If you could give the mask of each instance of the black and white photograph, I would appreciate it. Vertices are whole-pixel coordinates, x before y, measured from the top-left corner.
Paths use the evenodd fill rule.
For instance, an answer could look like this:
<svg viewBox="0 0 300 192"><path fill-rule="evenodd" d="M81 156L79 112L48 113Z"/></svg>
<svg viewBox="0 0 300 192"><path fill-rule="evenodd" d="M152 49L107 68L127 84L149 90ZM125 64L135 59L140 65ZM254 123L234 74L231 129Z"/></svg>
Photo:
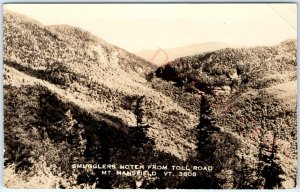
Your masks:
<svg viewBox="0 0 300 192"><path fill-rule="evenodd" d="M165 3L63 4L16 4L3 4L3 60L4 168L4 187L12 189L294 189L297 183L297 3Z"/></svg>

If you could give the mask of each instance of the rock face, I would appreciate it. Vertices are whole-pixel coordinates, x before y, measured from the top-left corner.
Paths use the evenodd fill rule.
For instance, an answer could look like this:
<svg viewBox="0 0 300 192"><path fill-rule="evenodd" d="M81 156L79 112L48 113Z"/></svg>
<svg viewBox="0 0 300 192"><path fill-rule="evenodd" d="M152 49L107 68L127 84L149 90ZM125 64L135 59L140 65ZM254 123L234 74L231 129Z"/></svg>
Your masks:
<svg viewBox="0 0 300 192"><path fill-rule="evenodd" d="M216 163L217 171L212 174L212 178L196 178L205 181L215 179L213 188L221 187L240 188L263 188L262 184L253 187L254 182L242 187L238 181L242 169L256 170L258 165L262 160L258 158L260 146L269 143L275 133L280 150L275 153L283 172L282 186L288 188L293 187L296 174L296 44L292 39L273 47L260 47L244 49L225 49L177 59L157 69L148 62L97 37L84 30L66 25L46 26L25 16L10 12L5 10L3 27L4 35L4 108L5 172L9 187L64 187L71 188L73 184L79 188L83 182L87 186L99 188L158 188L181 188L189 183L189 179L180 177L164 178L162 172L156 177L144 177L140 178L116 176L104 177L96 170L87 172L70 168L69 162L97 163L102 164L146 164L177 165L190 164L197 161L196 157L201 153L198 148L197 134L201 116L200 112L203 95L210 95L213 99L208 110L213 118L208 115L207 119L214 119L214 131L207 139L207 147ZM136 128L143 129L143 125L149 125L146 132L141 132L146 139L139 144L133 143ZM33 175L43 178L53 178L47 183L38 183ZM19 174L22 170L28 170L26 182ZM137 98L143 97L143 103L140 108L136 107ZM229 147L236 149L232 154L225 150ZM137 117L141 125L137 126ZM264 150L267 155L270 151ZM242 163L243 158L247 160Z"/></svg>

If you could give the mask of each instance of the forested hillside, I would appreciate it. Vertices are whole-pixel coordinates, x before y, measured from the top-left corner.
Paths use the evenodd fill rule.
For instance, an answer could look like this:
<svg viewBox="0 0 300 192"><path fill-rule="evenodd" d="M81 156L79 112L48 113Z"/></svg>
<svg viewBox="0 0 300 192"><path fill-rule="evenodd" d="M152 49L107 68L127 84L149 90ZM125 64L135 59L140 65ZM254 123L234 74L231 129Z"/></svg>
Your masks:
<svg viewBox="0 0 300 192"><path fill-rule="evenodd" d="M240 166L246 166L245 171L257 175L243 175L249 181L241 183L233 182L231 187L236 187L249 188L262 185L267 188L270 187L268 179L273 180L276 184L273 183L272 187L291 186L295 184L297 165L297 145L296 118L297 80L296 76L297 58L297 47L295 40L288 40L276 46L270 47L260 47L240 49L225 49L177 59L156 70L156 75L162 79L171 82L174 86L189 92L202 95L202 98L210 98L209 111L209 115L218 131L213 131L205 137L222 137L221 135L225 133L230 133L234 138L239 139L240 148L235 153L239 162L243 161L243 165L237 164ZM276 180L272 174L276 175L282 179ZM235 161L231 168L236 167L237 163ZM267 178L271 171L272 178Z"/></svg>

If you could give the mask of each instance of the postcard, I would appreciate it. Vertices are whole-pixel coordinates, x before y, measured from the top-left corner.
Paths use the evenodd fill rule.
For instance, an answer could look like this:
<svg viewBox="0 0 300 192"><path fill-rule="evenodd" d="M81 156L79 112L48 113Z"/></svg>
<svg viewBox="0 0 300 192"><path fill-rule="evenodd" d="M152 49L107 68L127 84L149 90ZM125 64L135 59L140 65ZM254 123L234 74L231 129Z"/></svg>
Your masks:
<svg viewBox="0 0 300 192"><path fill-rule="evenodd" d="M297 160L297 5L293 3L211 4L192 3L184 4L115 4L4 4L3 13L4 145L4 183L6 188L117 189L290 189L296 187Z"/></svg>

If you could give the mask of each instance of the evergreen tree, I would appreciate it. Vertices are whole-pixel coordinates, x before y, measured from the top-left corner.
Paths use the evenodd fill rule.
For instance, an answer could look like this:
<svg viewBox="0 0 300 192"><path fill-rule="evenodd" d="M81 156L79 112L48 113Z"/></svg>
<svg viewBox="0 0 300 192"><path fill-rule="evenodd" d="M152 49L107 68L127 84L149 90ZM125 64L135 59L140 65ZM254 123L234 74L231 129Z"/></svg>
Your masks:
<svg viewBox="0 0 300 192"><path fill-rule="evenodd" d="M283 180L281 177L280 179L280 175L284 173L279 163L277 162L278 158L276 157L278 148L276 144L276 139L277 133L275 132L273 136L273 141L271 150L269 153L269 154L264 155L261 160L265 163L265 166L263 168L261 173L264 178L265 182L264 183L264 189L271 189L280 188Z"/></svg>
<svg viewBox="0 0 300 192"><path fill-rule="evenodd" d="M269 130L273 132L273 140L271 146L271 148L266 144L264 138L265 134L264 132L260 138L259 153L258 159L257 174L256 188L273 189L280 188L283 180L280 176L284 173L278 161L277 152L278 154L278 146L276 145L276 141L278 133L278 128L276 124L272 123L275 118L275 122L280 119L282 114L278 113L279 109L272 107L263 109L262 113L262 117L261 124L262 130Z"/></svg>
<svg viewBox="0 0 300 192"><path fill-rule="evenodd" d="M200 105L200 122L197 128L197 157L191 160L191 164L197 165L206 166L212 165L214 157L215 146L212 146L212 141L210 136L216 131L218 130L216 125L215 116L214 112L211 106L214 101L213 95L209 95L202 93ZM222 182L215 176L216 172L215 171L211 172L198 172L198 175L195 177L191 177L185 180L181 187L189 189L220 189Z"/></svg>
<svg viewBox="0 0 300 192"><path fill-rule="evenodd" d="M147 132L150 127L145 121L144 114L145 96L136 96L138 97L134 97L133 112L135 116L136 122L136 126L132 127L131 126L130 133L132 141L131 153L133 154L132 158L141 164L147 165L151 163L155 162L155 158L157 155L155 151L153 150L154 142L152 139L147 136ZM141 188L153 188L155 178L154 178L150 176L143 176L140 178L135 178L136 183L136 187Z"/></svg>
<svg viewBox="0 0 300 192"><path fill-rule="evenodd" d="M219 130L216 126L215 114L214 113L211 106L214 100L214 97L210 95L204 94L202 94L202 96L200 106L200 122L197 128L198 132L197 138L198 142L198 147L197 145L198 151L198 155L202 156L208 154L209 154L209 152L203 151L207 146L206 146L209 141L209 135L214 132Z"/></svg>
<svg viewBox="0 0 300 192"><path fill-rule="evenodd" d="M200 122L197 128L197 154L196 159L191 160L191 164L205 166L212 166L213 168L211 172L205 172L199 171L197 177L188 178L183 185L184 187L197 189L213 189L230 188L234 185L233 176L233 169L236 165L237 158L236 153L240 146L239 142L236 137L231 134L227 132L221 131L221 127L218 126L216 122L217 117L216 110L212 106L216 99L215 95L202 93L200 105Z"/></svg>
<svg viewBox="0 0 300 192"><path fill-rule="evenodd" d="M145 97L146 96L141 96L136 99L136 103L134 107L134 112L136 120L136 127L133 127L133 130L134 129L132 134L133 140L133 144L137 146L142 146L140 145L145 144L150 141L149 140L147 136L147 133L148 129L150 126L144 122L144 110L142 104L143 106L143 100Z"/></svg>

